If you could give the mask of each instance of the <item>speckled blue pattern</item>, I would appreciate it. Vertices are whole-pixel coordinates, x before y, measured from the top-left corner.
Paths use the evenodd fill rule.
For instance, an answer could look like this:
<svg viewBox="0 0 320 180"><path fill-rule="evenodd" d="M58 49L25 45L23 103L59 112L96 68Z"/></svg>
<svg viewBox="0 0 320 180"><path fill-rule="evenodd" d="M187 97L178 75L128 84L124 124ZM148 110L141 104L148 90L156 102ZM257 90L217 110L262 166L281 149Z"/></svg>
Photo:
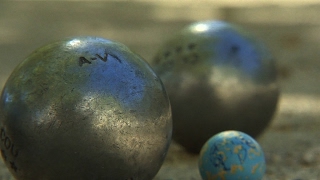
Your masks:
<svg viewBox="0 0 320 180"><path fill-rule="evenodd" d="M205 180L261 180L265 172L266 168L265 159L264 154L260 146L253 138L246 134L238 131L224 131L214 136L208 140L201 150L199 161L199 168L201 176Z"/></svg>

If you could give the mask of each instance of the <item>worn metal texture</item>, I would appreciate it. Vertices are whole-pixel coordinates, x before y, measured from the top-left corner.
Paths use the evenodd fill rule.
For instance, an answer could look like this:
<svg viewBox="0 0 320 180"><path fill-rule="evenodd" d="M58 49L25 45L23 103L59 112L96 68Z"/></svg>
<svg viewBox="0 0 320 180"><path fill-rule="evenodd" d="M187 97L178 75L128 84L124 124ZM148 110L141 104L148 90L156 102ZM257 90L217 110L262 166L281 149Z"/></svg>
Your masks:
<svg viewBox="0 0 320 180"><path fill-rule="evenodd" d="M174 128L173 133L174 140L186 148L189 152L198 153L203 145L209 138L215 134L225 130L239 130L247 133L255 137L261 133L267 126L271 120L277 106L279 91L276 79L277 76L275 62L272 56L265 46L242 28L233 25L222 21L201 21L192 24L183 29L161 47L152 63L153 67L163 81L165 85L169 95L172 107Z"/></svg>
<svg viewBox="0 0 320 180"><path fill-rule="evenodd" d="M152 179L161 167L170 144L172 127L170 103L165 90L161 81L145 61L122 44L96 37L75 37L49 44L37 50L27 57L12 73L4 87L1 97L0 107L1 111L1 152L4 160L13 175L20 180L53 179L112 179L116 180L133 179Z"/></svg>

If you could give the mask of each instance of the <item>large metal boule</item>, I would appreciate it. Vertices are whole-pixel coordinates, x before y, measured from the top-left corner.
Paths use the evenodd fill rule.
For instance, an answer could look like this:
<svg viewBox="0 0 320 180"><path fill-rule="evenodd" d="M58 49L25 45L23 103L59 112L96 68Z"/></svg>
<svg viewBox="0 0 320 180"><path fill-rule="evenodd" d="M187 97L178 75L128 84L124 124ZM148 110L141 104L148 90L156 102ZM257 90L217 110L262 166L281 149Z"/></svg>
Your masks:
<svg viewBox="0 0 320 180"><path fill-rule="evenodd" d="M151 64L164 83L169 96L172 108L173 118L173 139L185 147L189 152L198 153L205 142L213 135L225 130L235 130L242 131L254 137L260 134L268 125L276 109L279 93L278 86L276 80L277 75L275 62L271 54L262 43L245 30L239 27L223 21L204 21L194 23L183 29L164 44L157 53Z"/></svg>
<svg viewBox="0 0 320 180"><path fill-rule="evenodd" d="M1 154L6 164L14 176L20 180L56 180L60 179L73 180L96 180L104 179L121 180L152 179L160 168L166 155L171 139L172 125L170 104L162 82L144 60L120 43L96 37L75 37L49 44L35 51L22 62L13 72L6 83L1 95L0 110L1 146Z"/></svg>

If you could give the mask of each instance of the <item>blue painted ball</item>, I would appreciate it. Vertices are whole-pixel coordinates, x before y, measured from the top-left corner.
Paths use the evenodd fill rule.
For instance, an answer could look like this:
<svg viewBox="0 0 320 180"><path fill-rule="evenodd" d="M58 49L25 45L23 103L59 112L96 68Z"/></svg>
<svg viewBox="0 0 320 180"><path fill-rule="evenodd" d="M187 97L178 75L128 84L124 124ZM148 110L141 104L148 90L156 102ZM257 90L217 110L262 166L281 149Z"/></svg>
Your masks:
<svg viewBox="0 0 320 180"><path fill-rule="evenodd" d="M230 130L231 131L224 131L215 135L208 140L202 148L200 153L199 162L199 170L203 180L261 180L265 174L266 166L264 154L262 149L260 145L250 136L242 132Z"/></svg>

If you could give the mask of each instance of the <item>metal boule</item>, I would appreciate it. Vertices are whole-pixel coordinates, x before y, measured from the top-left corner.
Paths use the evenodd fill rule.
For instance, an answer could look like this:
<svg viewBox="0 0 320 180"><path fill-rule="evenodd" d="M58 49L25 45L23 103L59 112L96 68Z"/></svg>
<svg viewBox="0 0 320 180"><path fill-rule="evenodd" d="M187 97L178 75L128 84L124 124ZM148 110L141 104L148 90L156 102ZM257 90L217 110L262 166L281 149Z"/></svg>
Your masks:
<svg viewBox="0 0 320 180"><path fill-rule="evenodd" d="M161 167L165 157L171 140L172 126L170 103L167 94L161 81L146 62L139 56L132 52L125 46L117 42L97 37L74 37L49 44L36 50L17 66L7 81L1 94L0 105L1 154L7 166L15 177L20 180L56 180L60 179L77 180L85 179L92 180L104 179L121 180L148 180L153 178Z"/></svg>
<svg viewBox="0 0 320 180"><path fill-rule="evenodd" d="M252 35L246 30L238 26L222 21L200 21L192 24L183 29L170 39L163 44L152 61L151 64L155 71L160 77L164 83L169 96L172 108L173 118L173 139L186 148L189 152L198 153L205 142L213 135L226 130L236 130L244 132L254 137L258 136L267 126L271 120L276 109L279 95L276 67L274 58L262 42Z"/></svg>

